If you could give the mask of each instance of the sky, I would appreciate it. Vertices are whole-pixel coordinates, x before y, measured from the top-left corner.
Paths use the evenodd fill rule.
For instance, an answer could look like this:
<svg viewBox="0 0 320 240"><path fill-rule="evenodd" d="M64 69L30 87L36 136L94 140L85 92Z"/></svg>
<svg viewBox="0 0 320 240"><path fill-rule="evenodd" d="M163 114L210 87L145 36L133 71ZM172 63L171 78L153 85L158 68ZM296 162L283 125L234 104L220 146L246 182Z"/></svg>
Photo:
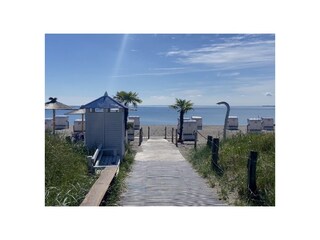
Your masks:
<svg viewBox="0 0 320 240"><path fill-rule="evenodd" d="M243 0L214 1L210 0L182 1L163 0L159 1L141 0L93 1L58 0L54 1L1 1L0 13L1 27L0 61L1 95L2 103L10 103L10 107L4 106L0 120L2 128L2 159L12 159L13 152L19 166L13 170L16 177L12 177L12 171L1 171L1 190L11 197L2 198L1 216L6 219L1 235L17 239L46 234L47 239L58 239L62 235L74 238L100 237L102 231L72 231L72 229L87 229L87 218L105 222L106 216L116 222L131 223L124 225L127 231L123 231L123 224L115 224L108 235L119 238L118 233L127 238L150 239L150 233L157 232L155 239L167 239L168 233L175 238L207 238L212 236L212 224L220 231L214 231L214 236L225 238L227 232L229 238L248 239L247 226L250 221L252 236L260 236L264 239L273 239L278 237L312 239L319 235L317 222L311 217L319 211L319 192L313 190L318 188L319 176L318 146L320 133L318 128L310 128L310 114L317 115L316 106L319 96L319 58L320 54L319 13L318 1L281 1L271 0L265 1ZM162 97L162 104L174 101L173 95L191 99L191 93L182 95L181 91L200 91L194 101L214 105L217 100L228 100L232 105L267 103L274 102L274 61L269 61L267 56L274 55L274 42L271 50L263 41L274 41L273 35L253 36L259 44L247 46L250 37L239 39L243 35L229 35L236 47L227 46L227 35L213 35L211 40L178 41L178 36L167 37L165 42L154 41L150 52L151 36L128 35L121 57L117 58L123 39L122 35L97 39L87 36L46 35L50 33L260 33L274 33L276 37L276 126L276 208L270 208L116 208L99 209L61 208L44 208L44 175L45 137L43 133L45 113L43 109L45 99L53 95L65 103L82 104L101 96L106 89L111 95L120 90L136 90L145 103L152 104L152 98ZM173 69L154 74L162 68L178 68L194 72L169 74ZM300 141L294 152L292 147L297 145L297 138L293 137L301 132L307 141ZM313 167L301 172L301 158ZM166 59L165 63L146 59L146 52L153 56L152 60ZM217 47L221 47L204 54L205 47ZM213 56L225 56L224 61L219 63ZM29 196L32 187L32 197L25 197L21 205L21 196ZM254 63L261 63L261 68L255 68ZM24 185L29 187L21 188L21 178ZM17 219L13 213L21 213ZM60 230L52 232L52 226ZM210 83L207 87L200 82ZM312 198L307 195L303 193L312 193ZM19 231L15 230L19 223Z"/></svg>
<svg viewBox="0 0 320 240"><path fill-rule="evenodd" d="M275 105L275 34L45 34L45 98L56 97L63 103L71 105L80 105L85 104L101 96L107 91L110 96L114 96L117 91L135 91L143 101L142 105L168 105L173 104L176 98L190 100L196 105L215 105L220 101L227 101L230 105L239 106Z"/></svg>

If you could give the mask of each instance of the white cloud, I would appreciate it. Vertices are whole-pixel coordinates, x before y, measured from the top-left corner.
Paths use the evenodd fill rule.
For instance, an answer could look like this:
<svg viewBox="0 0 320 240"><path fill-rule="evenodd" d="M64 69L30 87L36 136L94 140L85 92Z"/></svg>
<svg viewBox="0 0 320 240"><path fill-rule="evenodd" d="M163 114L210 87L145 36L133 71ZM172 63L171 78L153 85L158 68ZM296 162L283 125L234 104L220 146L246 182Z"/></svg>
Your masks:
<svg viewBox="0 0 320 240"><path fill-rule="evenodd" d="M186 68L183 67L160 67L156 68L152 68L149 70L162 71L169 71L182 70Z"/></svg>
<svg viewBox="0 0 320 240"><path fill-rule="evenodd" d="M256 67L263 66L267 66L274 63L275 56L274 53L274 40L248 39L241 38L233 39L220 43L214 43L209 46L188 50L176 50L167 52L167 57L176 57L178 62L185 64L202 64L212 66L218 69L238 69Z"/></svg>
<svg viewBox="0 0 320 240"><path fill-rule="evenodd" d="M230 73L226 72L228 73L223 73L219 72L218 74L217 72L217 77L232 77L240 75L240 73L238 72L228 72Z"/></svg>

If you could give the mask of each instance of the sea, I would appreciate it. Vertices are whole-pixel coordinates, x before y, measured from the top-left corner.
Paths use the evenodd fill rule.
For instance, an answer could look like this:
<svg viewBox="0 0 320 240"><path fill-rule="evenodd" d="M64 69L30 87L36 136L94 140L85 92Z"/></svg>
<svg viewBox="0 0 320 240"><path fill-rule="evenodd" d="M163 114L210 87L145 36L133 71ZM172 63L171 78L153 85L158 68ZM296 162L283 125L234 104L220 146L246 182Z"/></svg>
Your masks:
<svg viewBox="0 0 320 240"><path fill-rule="evenodd" d="M179 113L175 110L170 108L167 106L139 106L135 109L130 109L129 116L140 116L140 124L145 126L164 125L176 125L178 122ZM247 125L247 118L272 117L275 121L275 106L230 106L230 116L238 116L239 125ZM226 108L225 106L195 106L193 111L191 110L185 114L186 118L194 116L198 116L202 117L203 125L223 125L225 120ZM81 119L81 115L66 115L69 116L69 122L72 126L75 119ZM71 110L56 110L56 115L64 115ZM52 118L52 110L45 110L45 118ZM73 106L74 109L78 109L80 106Z"/></svg>

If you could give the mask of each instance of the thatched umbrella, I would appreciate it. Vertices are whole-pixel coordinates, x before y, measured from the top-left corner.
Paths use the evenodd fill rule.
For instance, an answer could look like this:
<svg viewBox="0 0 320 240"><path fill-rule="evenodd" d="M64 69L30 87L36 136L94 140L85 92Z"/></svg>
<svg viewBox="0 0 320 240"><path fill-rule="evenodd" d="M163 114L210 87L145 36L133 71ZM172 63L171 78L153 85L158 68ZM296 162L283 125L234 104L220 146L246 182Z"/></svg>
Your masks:
<svg viewBox="0 0 320 240"><path fill-rule="evenodd" d="M85 109L77 109L72 111L71 111L67 113L64 114L67 115L80 115L81 113L82 119L81 117L82 121L81 129L82 135L84 132L84 119Z"/></svg>
<svg viewBox="0 0 320 240"><path fill-rule="evenodd" d="M45 109L46 109L50 110L49 109L53 110L53 134L55 134L55 110L68 110L73 108L69 106L57 101L57 98L54 98L50 97L49 100L51 100L45 103Z"/></svg>

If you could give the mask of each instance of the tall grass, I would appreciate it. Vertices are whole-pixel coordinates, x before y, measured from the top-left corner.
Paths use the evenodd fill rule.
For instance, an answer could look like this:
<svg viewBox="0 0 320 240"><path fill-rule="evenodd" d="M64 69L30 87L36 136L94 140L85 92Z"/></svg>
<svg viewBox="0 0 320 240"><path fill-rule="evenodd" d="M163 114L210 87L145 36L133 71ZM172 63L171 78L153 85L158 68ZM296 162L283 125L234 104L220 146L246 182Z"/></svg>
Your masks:
<svg viewBox="0 0 320 240"><path fill-rule="evenodd" d="M82 145L69 143L62 137L57 134L55 135L46 133L45 138L45 206L78 206L82 202L90 188L95 181L96 177L88 175L88 170L86 160L86 155L88 155L86 148Z"/></svg>
<svg viewBox="0 0 320 240"><path fill-rule="evenodd" d="M220 193L223 198L226 199L232 194L236 194L236 205L247 205L270 206L275 206L275 137L274 133L269 133L267 134L240 134L221 142L219 152L219 165L223 170L223 174L221 175L216 174L211 168L211 150L209 147L205 146L200 147L198 151L192 151L189 159L193 165L202 176L208 179L211 186L215 186L218 182L220 189ZM256 173L257 179L257 187L258 191L254 197L247 192L247 164L250 151L257 151L258 153L257 169Z"/></svg>

